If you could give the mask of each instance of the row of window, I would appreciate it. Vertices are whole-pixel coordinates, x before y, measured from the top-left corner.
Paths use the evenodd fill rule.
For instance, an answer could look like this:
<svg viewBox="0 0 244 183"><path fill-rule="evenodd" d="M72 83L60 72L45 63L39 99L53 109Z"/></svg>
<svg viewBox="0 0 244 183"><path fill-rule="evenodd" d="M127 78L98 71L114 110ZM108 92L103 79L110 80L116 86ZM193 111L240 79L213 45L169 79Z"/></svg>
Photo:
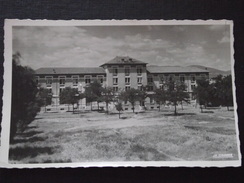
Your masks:
<svg viewBox="0 0 244 183"><path fill-rule="evenodd" d="M113 90L116 92L118 92L118 86L113 86ZM131 89L131 87L129 86L125 86L125 91L127 91ZM138 89L137 87L138 90L142 90L142 85L138 85Z"/></svg>
<svg viewBox="0 0 244 183"><path fill-rule="evenodd" d="M147 86L147 91L153 91L154 90L154 86L150 85ZM192 92L196 86L197 85L193 84L192 83L191 87ZM118 86L114 86L113 89L116 93L118 90ZM136 89L142 90L143 88L142 89L143 86L142 85L138 85L138 88ZM129 86L125 86L125 91L129 90L131 87ZM164 89L162 88L165 86L161 85L159 87L160 89ZM187 91L187 88L186 89Z"/></svg>
<svg viewBox="0 0 244 183"><path fill-rule="evenodd" d="M51 87L53 81L53 77L51 76L46 76L45 79L46 79L46 83L47 87ZM65 76L61 76L58 78L60 86L65 86L66 81L66 77ZM78 86L79 78L79 76L72 76L72 80L73 86ZM88 75L86 75L85 77L84 75L85 83L87 84L91 83L92 79L92 76ZM104 81L104 76L100 75L99 76L98 74L97 79L102 85ZM39 78L37 76L36 80L37 84L39 82Z"/></svg>
<svg viewBox="0 0 244 183"><path fill-rule="evenodd" d="M148 85L147 88L148 91L153 91L154 90L154 86L150 85ZM193 91L196 87L196 85L195 84L191 84L191 91ZM159 85L160 90L161 89L165 89L165 86L163 85ZM185 88L186 90L187 92L187 88Z"/></svg>
<svg viewBox="0 0 244 183"><path fill-rule="evenodd" d="M131 80L130 77L125 77L125 85L130 85ZM114 78L113 79L113 85L117 85L118 83L118 78L116 77ZM142 77L138 77L137 79L137 83L140 84L142 84Z"/></svg>
<svg viewBox="0 0 244 183"><path fill-rule="evenodd" d="M154 90L154 86L150 85L148 86L147 87L147 91L152 91ZM118 92L118 86L114 86L113 88L114 92ZM191 90L194 90L196 86L197 85L192 84L191 86ZM136 89L141 90L143 89L143 86L142 85L138 85L138 88ZM125 86L125 91L129 90L132 88L129 86ZM65 88L64 86L63 88L59 88L59 93L61 93ZM164 85L160 85L159 88L162 89L163 89ZM52 88L49 88L49 93L52 93ZM74 88L77 90L78 92L78 88Z"/></svg>
<svg viewBox="0 0 244 183"><path fill-rule="evenodd" d="M129 66L125 66L124 71L125 72L125 76L130 76L130 67ZM112 70L113 76L117 76L118 74L118 67L112 67ZM142 75L142 67L137 67L136 71L137 69L137 75L140 76Z"/></svg>
<svg viewBox="0 0 244 183"><path fill-rule="evenodd" d="M52 88L48 88L49 94L52 94L53 93ZM64 89L66 88L59 88L59 95ZM74 88L75 89L78 93L78 88Z"/></svg>
<svg viewBox="0 0 244 183"><path fill-rule="evenodd" d="M162 83L167 80L170 81L172 81L175 77L174 75L170 75L166 77L166 76L161 75L160 77L159 75L159 79L160 83ZM190 81L193 83L197 82L196 81L196 76L194 75L190 75ZM184 75L179 75L179 79L181 82L185 82L186 78L186 76ZM153 81L153 77L152 75L148 75L148 83L152 83ZM200 77L200 78L204 78L202 79L206 78L206 75L205 74L201 74Z"/></svg>

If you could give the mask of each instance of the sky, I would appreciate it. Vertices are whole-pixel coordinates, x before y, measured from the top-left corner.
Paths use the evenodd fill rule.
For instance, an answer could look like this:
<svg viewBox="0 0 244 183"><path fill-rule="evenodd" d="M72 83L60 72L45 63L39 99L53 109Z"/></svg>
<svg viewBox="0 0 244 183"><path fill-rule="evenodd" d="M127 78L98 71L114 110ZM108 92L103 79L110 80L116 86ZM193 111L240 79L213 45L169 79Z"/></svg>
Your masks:
<svg viewBox="0 0 244 183"><path fill-rule="evenodd" d="M30 66L31 68L36 69L43 67L97 67L117 56L128 56L139 60L148 63L148 65L177 66L200 65L214 68L222 70L230 70L231 66L230 61L231 57L230 48L230 34L229 25L155 25L151 26L13 26L13 53L19 52L21 55L21 64Z"/></svg>

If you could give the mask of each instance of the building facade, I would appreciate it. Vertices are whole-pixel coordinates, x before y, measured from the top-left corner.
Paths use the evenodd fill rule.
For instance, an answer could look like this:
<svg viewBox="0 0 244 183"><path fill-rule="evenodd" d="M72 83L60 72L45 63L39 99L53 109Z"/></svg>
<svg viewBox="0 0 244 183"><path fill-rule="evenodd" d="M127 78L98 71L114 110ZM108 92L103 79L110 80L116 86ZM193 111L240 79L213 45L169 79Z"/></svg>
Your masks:
<svg viewBox="0 0 244 183"><path fill-rule="evenodd" d="M202 78L208 78L210 73L206 70L192 67L168 66L151 66L144 62L128 57L118 57L118 56L110 61L103 64L99 67L65 68L41 68L36 70L36 79L38 83L41 87L49 89L53 96L53 105L59 105L59 96L61 91L66 87L76 88L80 93L84 92L86 86L95 80L97 80L101 83L103 87L113 87L114 91L117 92L120 90L127 90L131 88L140 89L144 86L147 86L149 92L151 92L157 88L163 87L164 81L173 79L178 80L185 83L187 87L186 92L189 92L191 96L193 90L196 86L196 80ZM148 98L148 103L153 104L153 100ZM86 105L85 99L83 100L82 105Z"/></svg>

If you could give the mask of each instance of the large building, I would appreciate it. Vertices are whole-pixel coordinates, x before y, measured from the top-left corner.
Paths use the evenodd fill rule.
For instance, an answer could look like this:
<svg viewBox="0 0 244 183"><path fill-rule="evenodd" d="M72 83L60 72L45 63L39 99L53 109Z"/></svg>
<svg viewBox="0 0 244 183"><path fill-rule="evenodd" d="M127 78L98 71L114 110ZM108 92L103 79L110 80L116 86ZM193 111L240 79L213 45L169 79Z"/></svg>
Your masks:
<svg viewBox="0 0 244 183"><path fill-rule="evenodd" d="M41 68L36 70L36 79L40 86L49 89L53 96L53 105L59 105L59 96L61 91L66 87L70 87L75 88L80 92L84 92L86 86L95 80L97 80L105 87L112 87L116 93L119 90L127 90L131 88L142 89L143 86L147 86L149 92L155 89L163 86L163 81L168 80L174 79L179 80L185 83L187 87L186 92L192 93L194 87L196 87L196 80L199 78L208 78L210 73L206 70L201 69L192 67L170 66L150 66L146 63L129 57L118 57L118 56L110 61L103 64L99 67L61 68L62 67L48 68ZM149 103L153 104L153 100L148 100ZM82 105L86 105L83 100Z"/></svg>

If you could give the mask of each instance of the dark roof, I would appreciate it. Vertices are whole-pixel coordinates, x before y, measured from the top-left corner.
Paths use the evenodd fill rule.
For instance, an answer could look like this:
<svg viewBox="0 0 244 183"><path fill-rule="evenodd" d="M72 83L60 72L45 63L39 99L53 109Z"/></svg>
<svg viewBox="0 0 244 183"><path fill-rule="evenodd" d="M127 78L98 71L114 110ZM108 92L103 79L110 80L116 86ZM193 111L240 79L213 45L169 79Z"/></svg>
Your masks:
<svg viewBox="0 0 244 183"><path fill-rule="evenodd" d="M210 72L206 70L193 67L189 67L173 66L147 66L147 71L150 73L207 73Z"/></svg>
<svg viewBox="0 0 244 183"><path fill-rule="evenodd" d="M55 67L51 68L40 68L35 71L37 75L38 74L105 74L105 72L103 68L99 67L80 67L82 68L76 67L72 68L68 67L66 68L58 67Z"/></svg>
<svg viewBox="0 0 244 183"><path fill-rule="evenodd" d="M132 65L139 64L148 64L144 62L143 62L127 56L125 57L120 56L116 56L115 58L101 65L102 66L107 65L120 64L118 65L130 64L128 65L134 64Z"/></svg>

